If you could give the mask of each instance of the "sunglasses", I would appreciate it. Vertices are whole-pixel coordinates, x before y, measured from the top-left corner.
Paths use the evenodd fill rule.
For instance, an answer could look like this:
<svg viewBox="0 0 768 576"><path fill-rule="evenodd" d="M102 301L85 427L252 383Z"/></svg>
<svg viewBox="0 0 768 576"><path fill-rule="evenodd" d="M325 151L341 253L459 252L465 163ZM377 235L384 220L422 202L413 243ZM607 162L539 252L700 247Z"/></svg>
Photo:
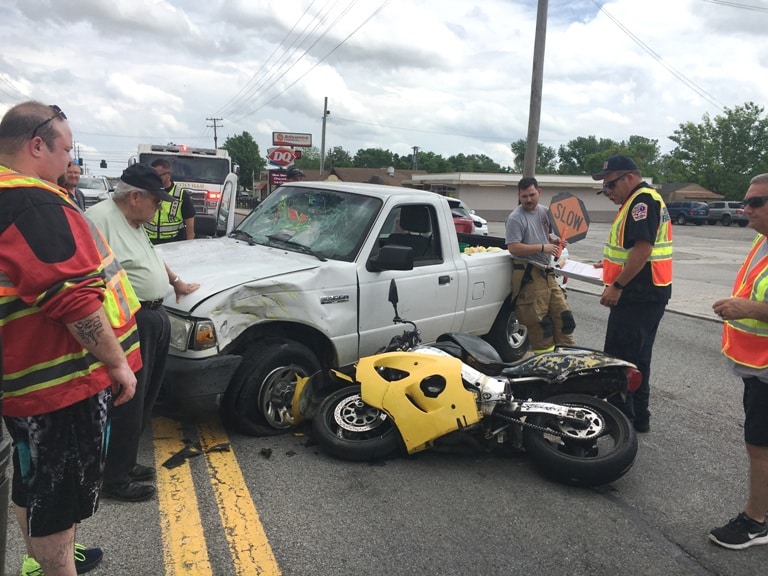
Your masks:
<svg viewBox="0 0 768 576"><path fill-rule="evenodd" d="M612 190L616 188L617 183L630 174L626 173L608 182L604 183L603 189L606 190Z"/></svg>
<svg viewBox="0 0 768 576"><path fill-rule="evenodd" d="M38 131L44 126L53 120L60 117L65 120L67 119L66 114L56 105L50 105L49 107L54 111L54 115L40 123L33 129L31 138L34 139L37 135Z"/></svg>
<svg viewBox="0 0 768 576"><path fill-rule="evenodd" d="M753 196L744 200L745 205L751 208L756 209L761 207L765 205L768 201L768 196Z"/></svg>

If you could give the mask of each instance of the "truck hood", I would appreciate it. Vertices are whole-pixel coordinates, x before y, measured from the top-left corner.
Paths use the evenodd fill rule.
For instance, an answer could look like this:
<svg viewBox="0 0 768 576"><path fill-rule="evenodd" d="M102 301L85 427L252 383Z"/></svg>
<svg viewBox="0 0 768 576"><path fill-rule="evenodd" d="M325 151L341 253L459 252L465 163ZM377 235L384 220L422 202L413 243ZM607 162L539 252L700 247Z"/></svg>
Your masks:
<svg viewBox="0 0 768 576"><path fill-rule="evenodd" d="M200 288L177 303L173 291L169 292L164 304L169 309L191 312L202 302L214 295L247 283L256 282L286 274L317 268L322 263L314 256L261 245L250 245L246 242L230 238L218 238L176 242L157 246L157 252L173 273L188 283L200 283Z"/></svg>

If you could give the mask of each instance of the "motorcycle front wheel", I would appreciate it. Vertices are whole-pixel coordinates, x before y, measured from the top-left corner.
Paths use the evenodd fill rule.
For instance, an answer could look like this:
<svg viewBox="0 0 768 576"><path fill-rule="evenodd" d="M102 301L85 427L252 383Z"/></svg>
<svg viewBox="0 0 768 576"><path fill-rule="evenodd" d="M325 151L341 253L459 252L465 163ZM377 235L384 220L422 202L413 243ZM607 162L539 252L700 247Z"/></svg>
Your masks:
<svg viewBox="0 0 768 576"><path fill-rule="evenodd" d="M537 427L524 426L523 447L543 474L558 481L581 486L597 486L612 482L620 478L632 467L638 450L637 435L630 422L622 412L608 402L591 396L579 394L564 394L546 398L545 402L581 409L585 417L581 421L565 420L554 415L537 414L526 417L526 423Z"/></svg>
<svg viewBox="0 0 768 576"><path fill-rule="evenodd" d="M315 439L323 451L336 458L351 461L368 461L384 459L396 452L400 444L399 434L390 417L382 411L366 404L361 399L361 385L352 385L339 390L331 394L323 400L313 419L312 425Z"/></svg>

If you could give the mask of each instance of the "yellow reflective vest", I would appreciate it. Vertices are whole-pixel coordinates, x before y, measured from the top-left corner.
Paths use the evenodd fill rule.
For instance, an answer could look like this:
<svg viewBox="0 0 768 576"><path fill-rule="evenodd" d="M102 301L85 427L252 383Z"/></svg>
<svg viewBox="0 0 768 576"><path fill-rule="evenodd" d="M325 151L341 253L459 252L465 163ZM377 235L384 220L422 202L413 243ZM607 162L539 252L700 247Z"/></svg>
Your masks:
<svg viewBox="0 0 768 576"><path fill-rule="evenodd" d="M744 318L725 321L722 339L722 350L726 357L737 363L751 368L762 369L768 368L768 323L754 319ZM758 252L766 242L766 237L758 234L749 253L737 274L732 295L760 302L766 302L768 289L768 254L756 260Z"/></svg>
<svg viewBox="0 0 768 576"><path fill-rule="evenodd" d="M624 248L624 239L625 227L630 207L637 196L644 193L649 195L660 204L662 213L665 209L665 205L660 195L654 189L642 187L635 191L623 204L614 220L603 254L603 281L605 285L610 285L615 281L626 264L631 248ZM670 221L662 218L659 223L654 244L650 257L653 284L657 286L666 286L672 284L672 234Z"/></svg>
<svg viewBox="0 0 768 576"><path fill-rule="evenodd" d="M174 201L163 201L160 206L153 221L145 223L144 226L151 240L168 240L176 237L184 225L184 223L181 212L181 191L174 182L169 194L174 197Z"/></svg>

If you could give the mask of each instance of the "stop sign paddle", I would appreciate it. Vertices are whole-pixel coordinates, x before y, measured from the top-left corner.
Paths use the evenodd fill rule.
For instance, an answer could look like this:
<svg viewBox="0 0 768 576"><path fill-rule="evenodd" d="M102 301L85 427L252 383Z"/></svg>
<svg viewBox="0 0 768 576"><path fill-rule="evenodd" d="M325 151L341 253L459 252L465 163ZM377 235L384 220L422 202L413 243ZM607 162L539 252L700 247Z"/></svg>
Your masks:
<svg viewBox="0 0 768 576"><path fill-rule="evenodd" d="M586 237L590 221L589 216L583 201L574 195L568 192L561 192L554 197L550 204L548 216L555 232L558 237L571 243L578 241Z"/></svg>

